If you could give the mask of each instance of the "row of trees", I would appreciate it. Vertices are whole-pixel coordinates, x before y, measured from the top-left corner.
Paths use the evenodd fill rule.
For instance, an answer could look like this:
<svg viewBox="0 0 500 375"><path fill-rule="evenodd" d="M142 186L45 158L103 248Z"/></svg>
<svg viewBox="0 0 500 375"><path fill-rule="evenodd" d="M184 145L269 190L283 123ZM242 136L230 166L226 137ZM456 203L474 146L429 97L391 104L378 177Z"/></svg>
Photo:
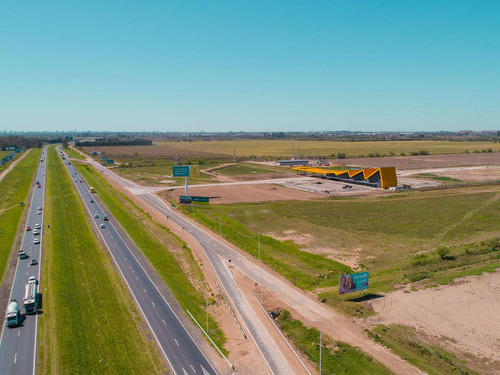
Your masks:
<svg viewBox="0 0 500 375"><path fill-rule="evenodd" d="M146 145L151 145L153 144L152 140L148 139L137 138L131 139L124 139L105 137L106 138L97 139L93 141L82 141L76 140L75 145L79 147L86 147L107 146L123 146Z"/></svg>
<svg viewBox="0 0 500 375"><path fill-rule="evenodd" d="M12 135L4 137L0 136L0 149L4 150L8 147L15 147L16 149L21 148L41 148L43 144L42 138L36 137L26 137L18 135Z"/></svg>

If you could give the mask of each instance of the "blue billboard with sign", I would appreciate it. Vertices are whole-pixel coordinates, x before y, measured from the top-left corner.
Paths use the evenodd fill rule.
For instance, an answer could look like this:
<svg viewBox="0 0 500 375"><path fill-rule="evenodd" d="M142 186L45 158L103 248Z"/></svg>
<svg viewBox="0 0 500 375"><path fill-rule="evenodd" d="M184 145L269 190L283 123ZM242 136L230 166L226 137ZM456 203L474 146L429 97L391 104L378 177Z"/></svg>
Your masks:
<svg viewBox="0 0 500 375"><path fill-rule="evenodd" d="M359 273L347 275L339 275L339 294L343 294L348 293L355 292L368 289L369 285L369 277L368 272Z"/></svg>

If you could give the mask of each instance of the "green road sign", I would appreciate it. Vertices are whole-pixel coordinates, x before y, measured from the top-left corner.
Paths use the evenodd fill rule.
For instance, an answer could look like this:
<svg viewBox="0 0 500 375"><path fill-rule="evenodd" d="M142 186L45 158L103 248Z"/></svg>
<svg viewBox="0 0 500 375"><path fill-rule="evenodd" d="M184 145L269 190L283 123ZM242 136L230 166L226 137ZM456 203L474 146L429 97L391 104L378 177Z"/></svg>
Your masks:
<svg viewBox="0 0 500 375"><path fill-rule="evenodd" d="M173 166L173 177L189 177L190 173L190 167L188 166Z"/></svg>

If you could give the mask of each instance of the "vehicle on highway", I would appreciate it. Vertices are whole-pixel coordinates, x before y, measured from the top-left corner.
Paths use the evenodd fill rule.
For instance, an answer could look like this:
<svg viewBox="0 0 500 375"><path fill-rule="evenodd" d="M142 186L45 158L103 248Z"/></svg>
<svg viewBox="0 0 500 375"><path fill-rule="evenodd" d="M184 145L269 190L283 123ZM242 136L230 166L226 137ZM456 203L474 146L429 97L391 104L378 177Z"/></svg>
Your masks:
<svg viewBox="0 0 500 375"><path fill-rule="evenodd" d="M44 209L40 206L39 205L37 209L39 210L41 210Z"/></svg>
<svg viewBox="0 0 500 375"><path fill-rule="evenodd" d="M32 258L30 262L30 265L36 265L37 264L37 260L34 258Z"/></svg>
<svg viewBox="0 0 500 375"><path fill-rule="evenodd" d="M28 256L25 250L19 250L18 254L20 259L24 259L28 258Z"/></svg>
<svg viewBox="0 0 500 375"><path fill-rule="evenodd" d="M104 215L103 219L104 221L108 221L109 220L106 215L105 217Z"/></svg>
<svg viewBox="0 0 500 375"><path fill-rule="evenodd" d="M42 211L37 211L37 215L41 215L42 213Z"/></svg>
<svg viewBox="0 0 500 375"><path fill-rule="evenodd" d="M94 188L93 187L89 187L90 194L91 193L95 193L96 192Z"/></svg>
<svg viewBox="0 0 500 375"><path fill-rule="evenodd" d="M35 224L34 228L36 229L40 229L41 228L40 224Z"/></svg>
<svg viewBox="0 0 500 375"><path fill-rule="evenodd" d="M31 231L31 227L29 226L27 226L26 229L26 231Z"/></svg>
<svg viewBox="0 0 500 375"><path fill-rule="evenodd" d="M93 201L91 198L90 203L94 203L94 199Z"/></svg>
<svg viewBox="0 0 500 375"><path fill-rule="evenodd" d="M38 238L34 238L36 239L33 239L33 244L40 244L40 240Z"/></svg>
<svg viewBox="0 0 500 375"><path fill-rule="evenodd" d="M37 280L35 276L30 276L28 281L31 282L35 282L33 283L37 284Z"/></svg>
<svg viewBox="0 0 500 375"><path fill-rule="evenodd" d="M33 231L33 235L39 235L40 233L41 232L37 229L36 229L34 230Z"/></svg>
<svg viewBox="0 0 500 375"><path fill-rule="evenodd" d="M37 299L37 292L36 283L37 285L36 279L33 275L25 286L25 292L23 301L25 313L26 314L36 313L38 308Z"/></svg>
<svg viewBox="0 0 500 375"><path fill-rule="evenodd" d="M98 214L94 214L94 218L99 218L99 215Z"/></svg>
<svg viewBox="0 0 500 375"><path fill-rule="evenodd" d="M12 299L9 304L7 309L6 318L6 325L9 327L13 327L19 325L21 322L21 315L17 301L18 300Z"/></svg>
<svg viewBox="0 0 500 375"><path fill-rule="evenodd" d="M105 225L104 224L100 224L100 228L105 228Z"/></svg>

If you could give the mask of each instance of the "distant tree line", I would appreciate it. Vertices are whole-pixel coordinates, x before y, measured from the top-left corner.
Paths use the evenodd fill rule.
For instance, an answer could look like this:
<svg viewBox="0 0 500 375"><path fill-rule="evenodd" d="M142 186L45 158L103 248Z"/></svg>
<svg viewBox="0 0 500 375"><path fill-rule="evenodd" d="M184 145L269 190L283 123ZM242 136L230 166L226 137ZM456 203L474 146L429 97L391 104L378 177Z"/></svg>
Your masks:
<svg viewBox="0 0 500 375"><path fill-rule="evenodd" d="M41 148L43 144L42 138L36 137L27 137L16 135L10 135L8 136L0 136L0 146L1 150L5 150L8 147L15 147L16 149L23 148L23 149L30 148Z"/></svg>
<svg viewBox="0 0 500 375"><path fill-rule="evenodd" d="M152 145L153 141L149 139L136 138L132 139L123 139L108 137L103 138L94 140L95 141L89 141L85 140L85 141L76 140L75 145L79 147L87 147L108 146L124 146L147 145Z"/></svg>

